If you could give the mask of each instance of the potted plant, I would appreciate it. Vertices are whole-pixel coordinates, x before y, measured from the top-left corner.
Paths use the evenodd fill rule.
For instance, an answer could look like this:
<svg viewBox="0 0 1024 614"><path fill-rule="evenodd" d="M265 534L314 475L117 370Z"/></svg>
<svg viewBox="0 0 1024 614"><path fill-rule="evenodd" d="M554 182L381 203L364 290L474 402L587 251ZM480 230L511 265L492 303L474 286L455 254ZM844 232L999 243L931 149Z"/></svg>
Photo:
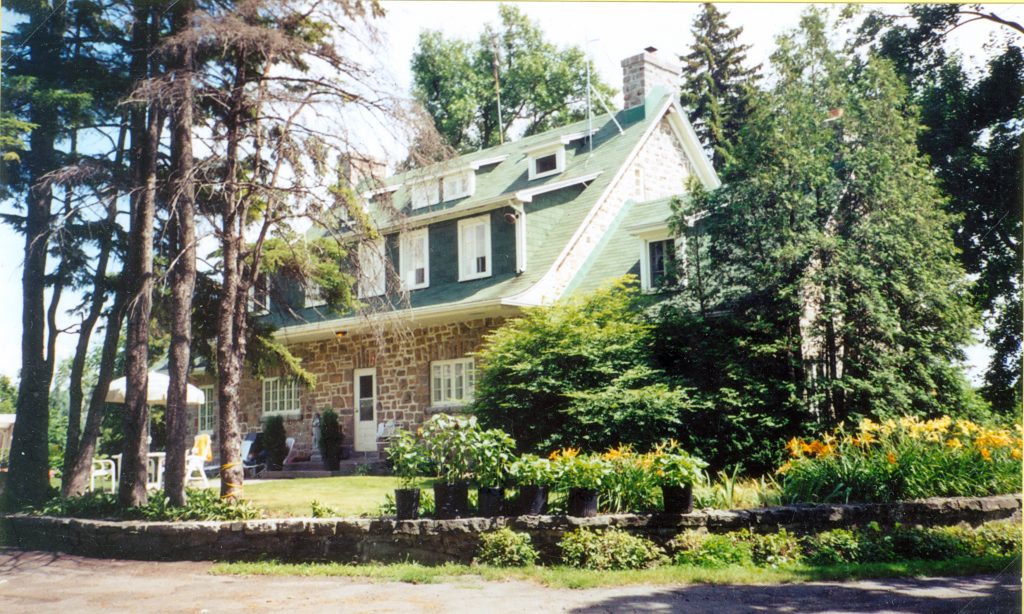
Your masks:
<svg viewBox="0 0 1024 614"><path fill-rule="evenodd" d="M561 488L568 491L567 508L568 516L591 517L597 515L599 489L611 470L609 462L598 455L591 454L580 455L578 450L572 448L553 452L551 459L555 469L556 479Z"/></svg>
<svg viewBox="0 0 1024 614"><path fill-rule="evenodd" d="M502 515L505 504L504 487L508 474L509 465L513 457L515 442L508 434L500 429L492 429L478 433L475 444L472 449L474 471L479 486L478 495L478 507L480 515L484 517L493 517Z"/></svg>
<svg viewBox="0 0 1024 614"><path fill-rule="evenodd" d="M330 409L326 409L320 417L319 430L319 448L323 461L325 469L329 471L339 471L342 453L342 432L337 413Z"/></svg>
<svg viewBox="0 0 1024 614"><path fill-rule="evenodd" d="M480 433L474 418L455 417L444 414L437 414L430 419L423 428L423 444L426 455L439 479L434 485L435 503L435 511L437 519L450 519L468 516L468 482L473 476L473 448Z"/></svg>
<svg viewBox="0 0 1024 614"><path fill-rule="evenodd" d="M418 517L420 501L420 489L415 486L415 479L421 476L426 466L426 461L421 443L412 433L403 430L399 432L388 448L387 455L393 472L400 480L400 488L395 490L396 516L398 520L412 520Z"/></svg>
<svg viewBox="0 0 1024 614"><path fill-rule="evenodd" d="M693 484L702 478L704 468L708 465L703 460L687 453L675 441L671 440L658 445L652 454L651 466L655 479L662 489L665 512L683 514L693 512Z"/></svg>
<svg viewBox="0 0 1024 614"><path fill-rule="evenodd" d="M519 489L518 513L522 515L538 515L546 513L549 495L549 488L553 485L554 473L551 461L534 455L526 454L521 457L510 466L509 472Z"/></svg>

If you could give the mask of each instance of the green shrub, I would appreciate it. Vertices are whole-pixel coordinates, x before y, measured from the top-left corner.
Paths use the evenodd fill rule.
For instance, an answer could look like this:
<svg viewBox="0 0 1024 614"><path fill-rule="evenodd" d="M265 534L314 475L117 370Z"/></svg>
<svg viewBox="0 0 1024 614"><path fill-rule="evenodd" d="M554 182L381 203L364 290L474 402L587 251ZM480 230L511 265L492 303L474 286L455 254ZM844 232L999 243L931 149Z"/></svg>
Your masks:
<svg viewBox="0 0 1024 614"><path fill-rule="evenodd" d="M208 489L187 489L187 504L182 507L172 506L163 491L151 492L146 505L125 510L119 506L116 493L90 492L80 497L73 497L65 499L55 498L35 510L38 514L67 517L159 521L220 521L253 519L261 516L261 512L246 501L234 502L222 499L216 491Z"/></svg>
<svg viewBox="0 0 1024 614"><path fill-rule="evenodd" d="M1011 521L987 523L976 530L977 546L980 550L979 555L1004 556L1022 556L1022 528L1020 524Z"/></svg>
<svg viewBox="0 0 1024 614"><path fill-rule="evenodd" d="M532 545L530 536L526 533L517 533L506 527L495 531L481 534L477 562L502 567L511 567L533 565L539 555Z"/></svg>
<svg viewBox="0 0 1024 614"><path fill-rule="evenodd" d="M501 428L512 435L521 450L541 454L557 448L576 447L591 451L602 450L623 443L646 449L679 429L679 413L690 404L684 391L667 386L664 374L651 366L651 328L636 305L640 299L634 279L625 278L588 294L530 310L490 333L479 355L474 411L486 428Z"/></svg>
<svg viewBox="0 0 1024 614"><path fill-rule="evenodd" d="M319 432L319 446L322 457L329 470L338 470L342 455L342 442L343 438L341 425L339 421L337 413L330 409L326 409L320 417Z"/></svg>
<svg viewBox="0 0 1024 614"><path fill-rule="evenodd" d="M429 464L422 443L415 435L408 431L400 430L387 449L387 456L393 473L400 479L402 488L412 488L414 481L425 473Z"/></svg>
<svg viewBox="0 0 1024 614"><path fill-rule="evenodd" d="M655 566L667 560L661 548L646 538L635 536L618 529L597 530L592 531L584 527L565 534L559 543L562 553L562 559L565 564L575 567L596 570L640 569Z"/></svg>
<svg viewBox="0 0 1024 614"><path fill-rule="evenodd" d="M284 461L288 453L287 444L286 440L287 436L284 424L284 418L281 416L270 416L264 419L263 428L262 444L267 453L267 457L269 468L276 469L283 467Z"/></svg>
<svg viewBox="0 0 1024 614"><path fill-rule="evenodd" d="M675 563L685 565L692 565L704 567L722 567L732 565L750 565L754 561L749 533L745 531L725 534L710 534L687 531L674 539L669 544L671 549L675 551Z"/></svg>
<svg viewBox="0 0 1024 614"><path fill-rule="evenodd" d="M509 477L509 468L514 459L515 441L505 432L500 429L492 429L478 432L472 447L472 451L474 472L478 483L481 487L497 488L504 485Z"/></svg>
<svg viewBox="0 0 1024 614"><path fill-rule="evenodd" d="M861 562L861 541L858 534L846 529L834 529L806 537L804 543L807 561L813 564L823 566Z"/></svg>
<svg viewBox="0 0 1024 614"><path fill-rule="evenodd" d="M952 526L950 527L898 527L892 534L894 549L897 557L904 559L942 560L960 556L969 556L973 554L975 537L972 530L964 527Z"/></svg>
<svg viewBox="0 0 1024 614"><path fill-rule="evenodd" d="M467 481L473 479L474 447L479 437L480 429L476 423L476 419L448 415L443 413L434 415L423 427L422 447L437 477L449 484Z"/></svg>
<svg viewBox="0 0 1024 614"><path fill-rule="evenodd" d="M802 545L798 537L788 532L782 528L778 533L754 534L750 536L752 562L757 566L775 568L796 563L803 559Z"/></svg>
<svg viewBox="0 0 1024 614"><path fill-rule="evenodd" d="M330 518L339 517L338 512L332 508L322 503L318 500L313 500L311 503L311 514L313 518Z"/></svg>

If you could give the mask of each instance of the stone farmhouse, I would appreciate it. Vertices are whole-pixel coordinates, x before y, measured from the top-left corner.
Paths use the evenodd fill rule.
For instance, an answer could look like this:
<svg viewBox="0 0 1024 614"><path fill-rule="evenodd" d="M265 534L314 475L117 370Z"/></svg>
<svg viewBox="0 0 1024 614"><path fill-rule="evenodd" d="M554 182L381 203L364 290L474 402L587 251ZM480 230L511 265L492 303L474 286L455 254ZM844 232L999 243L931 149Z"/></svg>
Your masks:
<svg viewBox="0 0 1024 614"><path fill-rule="evenodd" d="M241 432L259 431L264 417L282 414L299 458L311 454L313 419L328 408L340 414L346 447L356 456L377 457L381 425L413 429L435 413L459 411L474 398L474 358L486 334L524 309L598 287L608 280L631 272L639 276L644 289L656 287L675 245L667 225L671 198L681 194L692 176L710 190L720 183L678 101L679 67L650 49L622 61L624 109L388 178L382 188L366 194L367 207L384 239L358 246L358 296L365 305L388 304L388 310L340 316L326 312L317 297L300 291L287 298L289 316L269 305L270 315L279 326L276 334L317 378L316 386L308 390L289 377L245 378L242 391ZM197 384L207 384L207 404L195 411L194 429L216 436L216 393L200 373ZM397 308L387 298L399 292L403 299Z"/></svg>

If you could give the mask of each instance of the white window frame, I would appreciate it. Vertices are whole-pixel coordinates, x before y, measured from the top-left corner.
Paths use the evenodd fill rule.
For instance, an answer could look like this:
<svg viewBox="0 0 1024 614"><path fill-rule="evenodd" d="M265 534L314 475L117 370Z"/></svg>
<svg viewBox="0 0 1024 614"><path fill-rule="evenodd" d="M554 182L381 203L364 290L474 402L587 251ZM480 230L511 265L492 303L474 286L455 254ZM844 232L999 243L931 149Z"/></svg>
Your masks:
<svg viewBox="0 0 1024 614"><path fill-rule="evenodd" d="M447 175L442 178L442 201L446 202L465 197L472 196L475 191L475 174L473 170L467 169L453 174Z"/></svg>
<svg viewBox="0 0 1024 614"><path fill-rule="evenodd" d="M468 405L473 401L475 393L476 374L474 358L469 357L456 359L432 361L430 365L431 407L455 407Z"/></svg>
<svg viewBox="0 0 1024 614"><path fill-rule="evenodd" d="M311 280L307 280L304 290L304 308L310 308L324 306L326 301L322 294L322 290L320 286Z"/></svg>
<svg viewBox="0 0 1024 614"><path fill-rule="evenodd" d="M197 434L211 434L216 430L218 401L216 387L212 385L200 386L200 390L204 393L204 403L198 407L197 418ZM208 415L204 421L204 414Z"/></svg>
<svg viewBox="0 0 1024 614"><path fill-rule="evenodd" d="M459 220L457 227L458 235L458 278L460 282L490 277L492 273L492 262L490 214ZM484 228L484 247L485 271L477 271L475 259L480 256L478 252L468 253L468 246L465 237L466 230L482 224Z"/></svg>
<svg viewBox="0 0 1024 614"><path fill-rule="evenodd" d="M539 150L529 153L528 180L533 180L555 175L562 173L565 168L565 146L560 144L556 147ZM537 163L539 159L547 157L553 154L555 155L555 168L549 171L537 172Z"/></svg>
<svg viewBox="0 0 1024 614"><path fill-rule="evenodd" d="M284 378L278 377L262 379L261 409L263 417L278 415L289 417L300 416L301 410L297 378L288 377Z"/></svg>
<svg viewBox="0 0 1024 614"><path fill-rule="evenodd" d="M271 308L271 291L270 293L271 281L268 273L260 273L249 287L247 297L247 308L250 313L261 314L269 313ZM258 300L257 289L262 284L263 286L262 295L262 301Z"/></svg>
<svg viewBox="0 0 1024 614"><path fill-rule="evenodd" d="M403 288L407 290L414 290L429 287L430 282L429 257L429 236L428 227L401 233L399 239L399 266ZM417 241L422 243L422 263L417 263L413 257ZM421 264L424 271L424 280L420 283L416 283L415 273L417 268L417 264Z"/></svg>
<svg viewBox="0 0 1024 614"><path fill-rule="evenodd" d="M662 287L655 287L653 284L652 273L650 263L650 243L672 240L674 247L674 255L677 263L682 263L684 254L682 239L672 237L668 227L643 233L640 237L641 249L640 259L641 271L641 288L643 292L649 293L658 291Z"/></svg>
<svg viewBox="0 0 1024 614"><path fill-rule="evenodd" d="M379 239L372 242L361 242L358 247L359 273L357 298L363 298L379 296L384 294L386 290L386 261L384 239Z"/></svg>
<svg viewBox="0 0 1024 614"><path fill-rule="evenodd" d="M435 176L427 179L410 184L411 208L415 210L440 203L440 191L441 183Z"/></svg>

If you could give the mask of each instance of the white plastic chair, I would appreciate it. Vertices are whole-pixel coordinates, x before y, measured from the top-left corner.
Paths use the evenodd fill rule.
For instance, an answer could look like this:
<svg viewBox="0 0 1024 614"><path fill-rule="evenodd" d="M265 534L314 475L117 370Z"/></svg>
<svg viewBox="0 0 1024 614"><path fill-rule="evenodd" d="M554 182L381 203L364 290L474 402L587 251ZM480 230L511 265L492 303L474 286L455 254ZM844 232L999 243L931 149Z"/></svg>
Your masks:
<svg viewBox="0 0 1024 614"><path fill-rule="evenodd" d="M382 422L378 424L377 439L386 441L394 437L396 432L396 424L394 420L390 420L386 422Z"/></svg>
<svg viewBox="0 0 1024 614"><path fill-rule="evenodd" d="M205 434L195 436L194 445L186 459L186 483L190 482L196 479L202 482L204 488L209 488L209 482L205 470L205 463L208 459L212 459L212 452L209 434Z"/></svg>
<svg viewBox="0 0 1024 614"><path fill-rule="evenodd" d="M95 490L95 482L97 477L110 477L111 483L110 492L116 492L118 482L117 467L114 461L109 459L94 459L92 464L90 476L90 490Z"/></svg>

